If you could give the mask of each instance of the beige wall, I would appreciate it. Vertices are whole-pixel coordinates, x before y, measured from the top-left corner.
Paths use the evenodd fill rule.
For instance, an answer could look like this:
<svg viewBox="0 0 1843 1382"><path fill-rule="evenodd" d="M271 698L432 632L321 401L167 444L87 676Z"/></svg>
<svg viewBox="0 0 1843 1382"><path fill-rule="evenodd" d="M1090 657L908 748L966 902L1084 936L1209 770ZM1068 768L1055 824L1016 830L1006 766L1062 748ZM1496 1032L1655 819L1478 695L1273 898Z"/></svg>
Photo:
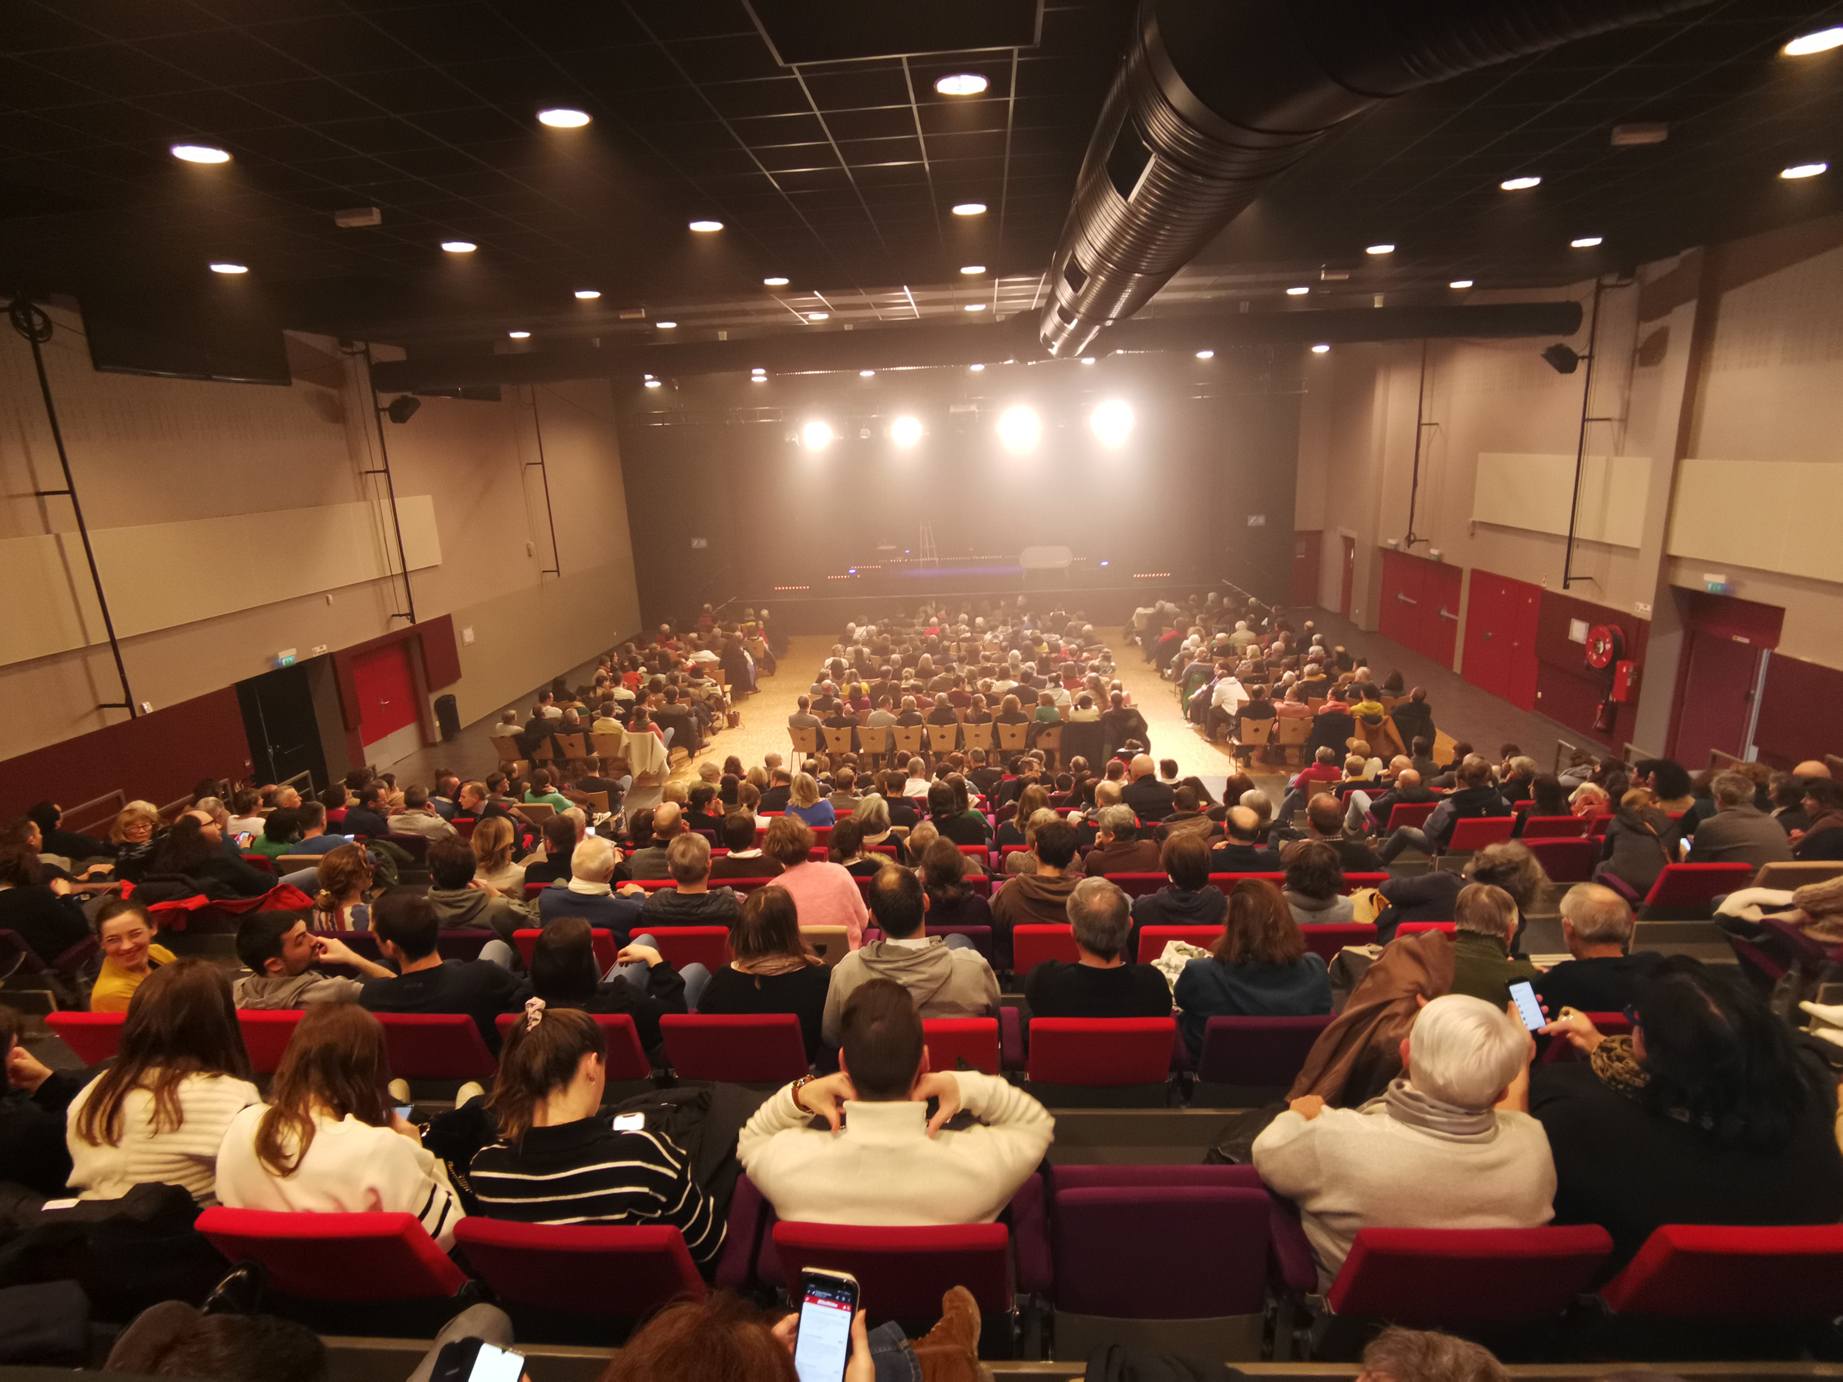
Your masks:
<svg viewBox="0 0 1843 1382"><path fill-rule="evenodd" d="M122 640L135 699L163 706L264 672L276 651L345 647L400 626L401 577L379 577L396 566L395 533L355 508L383 497L366 475L378 447L361 368L328 339L290 336L291 388L173 380L93 372L75 311L56 309L47 362L79 496L99 549L115 552L115 599L146 629ZM611 399L605 382L540 387L537 395L558 534L555 561L545 512L529 393L521 390L497 404L430 399L407 425L386 424L397 493L407 512L433 513L406 533L418 618L451 613L457 629L475 628L455 691L466 722L637 628L632 562ZM66 500L31 495L63 484L26 343L10 332L0 342L0 557L43 548L45 533L66 533L49 581L10 606L7 645L34 654L10 661L0 645L0 759L95 729L120 713L94 709L120 694Z"/></svg>

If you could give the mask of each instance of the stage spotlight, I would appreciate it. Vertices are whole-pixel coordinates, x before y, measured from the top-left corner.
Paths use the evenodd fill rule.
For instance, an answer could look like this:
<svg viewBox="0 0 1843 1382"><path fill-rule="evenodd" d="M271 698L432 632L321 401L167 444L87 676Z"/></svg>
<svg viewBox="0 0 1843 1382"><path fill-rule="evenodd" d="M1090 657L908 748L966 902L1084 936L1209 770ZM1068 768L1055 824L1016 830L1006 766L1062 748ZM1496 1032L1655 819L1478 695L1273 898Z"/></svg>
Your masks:
<svg viewBox="0 0 1843 1382"><path fill-rule="evenodd" d="M1123 444L1131 434L1135 420L1133 411L1127 403L1121 400L1107 400L1097 405L1091 412L1090 425L1096 436L1105 447L1117 447Z"/></svg>
<svg viewBox="0 0 1843 1382"><path fill-rule="evenodd" d="M987 210L986 204L981 202L966 202L957 204L952 207L952 214L959 216L974 216L984 214Z"/></svg>
<svg viewBox="0 0 1843 1382"><path fill-rule="evenodd" d="M895 419L891 425L890 432L891 439L897 446L905 448L914 446L920 439L923 434L923 426L917 418L904 415Z"/></svg>
<svg viewBox="0 0 1843 1382"><path fill-rule="evenodd" d="M1009 409L1000 417L997 428L1000 439L1008 450L1021 453L1034 449L1041 435L1041 424L1037 414L1031 408L1019 406Z"/></svg>
<svg viewBox="0 0 1843 1382"><path fill-rule="evenodd" d="M1603 242L1603 237L1597 236L1587 236L1571 239L1570 246L1577 249L1599 247Z"/></svg>
<svg viewBox="0 0 1843 1382"><path fill-rule="evenodd" d="M821 322L829 319L829 313L816 311L806 313L806 319L810 322Z"/></svg>
<svg viewBox="0 0 1843 1382"><path fill-rule="evenodd" d="M974 363L969 366L969 370L972 372L980 372L985 369L985 365L982 363Z"/></svg>
<svg viewBox="0 0 1843 1382"><path fill-rule="evenodd" d="M1310 291L1309 286L1289 286L1285 291L1288 296L1302 296L1307 295Z"/></svg>
<svg viewBox="0 0 1843 1382"><path fill-rule="evenodd" d="M657 329L676 329L678 322L671 320L662 320L655 323Z"/></svg>
<svg viewBox="0 0 1843 1382"><path fill-rule="evenodd" d="M1097 357L1091 356L1081 357L1081 363L1085 365L1093 365L1097 363Z"/></svg>
<svg viewBox="0 0 1843 1382"><path fill-rule="evenodd" d="M462 240L453 240L441 242L441 250L451 254L466 254L475 252L477 248L475 243Z"/></svg>
<svg viewBox="0 0 1843 1382"><path fill-rule="evenodd" d="M1395 251L1395 245L1391 243L1378 243L1366 247L1366 253L1372 256L1381 256L1391 254Z"/></svg>
<svg viewBox="0 0 1843 1382"><path fill-rule="evenodd" d="M876 370L867 368L859 371L859 377L864 378L874 377Z"/></svg>
<svg viewBox="0 0 1843 1382"><path fill-rule="evenodd" d="M1541 352L1541 358L1560 374L1571 374L1576 371L1582 357L1567 345L1562 343L1555 343Z"/></svg>
<svg viewBox="0 0 1843 1382"><path fill-rule="evenodd" d="M964 275L983 275L986 271L985 265L966 265L961 267L960 273Z"/></svg>
<svg viewBox="0 0 1843 1382"><path fill-rule="evenodd" d="M509 339L520 340L530 339L531 332L527 330L512 330L507 332Z"/></svg>
<svg viewBox="0 0 1843 1382"><path fill-rule="evenodd" d="M1474 285L1474 280L1470 279L1454 279L1448 284L1451 289L1460 290L1471 289Z"/></svg>
<svg viewBox="0 0 1843 1382"><path fill-rule="evenodd" d="M802 443L809 451L821 451L835 439L835 435L826 421L814 420L805 424L801 432Z"/></svg>
<svg viewBox="0 0 1843 1382"><path fill-rule="evenodd" d="M1843 27L1832 27L1798 37L1785 44L1782 51L1787 56L1804 56L1829 51L1843 45Z"/></svg>
<svg viewBox="0 0 1843 1382"><path fill-rule="evenodd" d="M654 378L649 378L644 381L644 387L653 389L662 387L662 381Z"/></svg>
<svg viewBox="0 0 1843 1382"><path fill-rule="evenodd" d="M395 398L383 411L392 423L404 425L421 407L421 400L408 394Z"/></svg>
<svg viewBox="0 0 1843 1382"><path fill-rule="evenodd" d="M778 275L764 278L763 282L765 286L776 287L787 286L790 281L787 277Z"/></svg>
<svg viewBox="0 0 1843 1382"><path fill-rule="evenodd" d="M1206 349L1195 352L1196 358L1203 360L1213 359L1215 352L1211 349Z"/></svg>

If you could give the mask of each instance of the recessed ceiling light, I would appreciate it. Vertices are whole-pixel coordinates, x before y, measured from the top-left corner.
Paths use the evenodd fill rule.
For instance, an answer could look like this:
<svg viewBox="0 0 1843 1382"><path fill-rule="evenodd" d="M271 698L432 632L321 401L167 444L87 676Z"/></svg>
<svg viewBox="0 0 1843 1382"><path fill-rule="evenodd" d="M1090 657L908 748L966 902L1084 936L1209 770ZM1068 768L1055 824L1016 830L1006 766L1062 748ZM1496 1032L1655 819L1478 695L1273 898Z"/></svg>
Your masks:
<svg viewBox="0 0 1843 1382"><path fill-rule="evenodd" d="M1366 247L1366 253L1373 256L1387 255L1393 253L1396 247L1391 243L1379 243Z"/></svg>
<svg viewBox="0 0 1843 1382"><path fill-rule="evenodd" d="M247 266L231 262L214 262L209 265L211 272L228 275L240 275L248 272Z"/></svg>
<svg viewBox="0 0 1843 1382"><path fill-rule="evenodd" d="M508 332L509 338L519 340L527 339L531 336L531 332L527 330L513 330Z"/></svg>
<svg viewBox="0 0 1843 1382"><path fill-rule="evenodd" d="M171 154L180 160L200 164L220 164L230 161L230 155L226 150L212 146L185 144L171 146Z"/></svg>
<svg viewBox="0 0 1843 1382"><path fill-rule="evenodd" d="M967 265L961 267L960 272L964 275L983 275L986 271L986 266L982 265Z"/></svg>
<svg viewBox="0 0 1843 1382"><path fill-rule="evenodd" d="M1539 186L1542 180L1540 176L1532 175L1526 175L1509 178L1500 183L1500 189L1508 191L1527 190Z"/></svg>
<svg viewBox="0 0 1843 1382"><path fill-rule="evenodd" d="M986 303L970 303L964 305L963 311L971 312L978 312L986 309Z"/></svg>
<svg viewBox="0 0 1843 1382"><path fill-rule="evenodd" d="M537 117L542 124L555 128L578 128L590 124L590 116L585 112L571 108L552 108L540 111Z"/></svg>
<svg viewBox="0 0 1843 1382"><path fill-rule="evenodd" d="M599 290L587 289L574 291L574 298L584 301L596 300L600 298L601 294Z"/></svg>
<svg viewBox="0 0 1843 1382"><path fill-rule="evenodd" d="M1213 359L1215 352L1210 349L1196 351L1196 358L1203 360Z"/></svg>
<svg viewBox="0 0 1843 1382"><path fill-rule="evenodd" d="M751 376L751 382L758 383L767 382L766 374L756 373Z"/></svg>
<svg viewBox="0 0 1843 1382"><path fill-rule="evenodd" d="M979 372L985 370L985 365L982 363L975 363L969 366L969 370L972 372Z"/></svg>
<svg viewBox="0 0 1843 1382"><path fill-rule="evenodd" d="M813 322L826 321L829 317L829 313L823 312L810 312L806 314L806 319Z"/></svg>
<svg viewBox="0 0 1843 1382"><path fill-rule="evenodd" d="M1288 296L1302 296L1308 294L1310 290L1308 286L1290 286L1285 291Z"/></svg>
<svg viewBox="0 0 1843 1382"><path fill-rule="evenodd" d="M1094 365L1096 362L1096 357L1089 356L1087 357L1081 357L1081 363L1085 365Z"/></svg>
<svg viewBox="0 0 1843 1382"><path fill-rule="evenodd" d="M935 84L935 88L938 93L952 96L981 94L988 89L988 80L985 76L977 74L955 74L941 77Z"/></svg>
<svg viewBox="0 0 1843 1382"><path fill-rule="evenodd" d="M1792 180L1803 179L1820 175L1827 171L1828 166L1827 162L1813 162L1790 166L1782 170L1779 176L1783 179Z"/></svg>
<svg viewBox="0 0 1843 1382"><path fill-rule="evenodd" d="M673 329L677 327L676 321L668 320L663 320L656 322L657 329Z"/></svg>
<svg viewBox="0 0 1843 1382"><path fill-rule="evenodd" d="M1311 351L1315 354L1324 354L1330 352L1330 344L1320 343L1312 346Z"/></svg>
<svg viewBox="0 0 1843 1382"><path fill-rule="evenodd" d="M704 233L716 232L723 229L723 222L709 219L701 219L689 222L689 229L695 232Z"/></svg>
<svg viewBox="0 0 1843 1382"><path fill-rule="evenodd" d="M758 367L752 367L751 373L757 375L762 375L766 373L765 367L756 366Z"/></svg>
<svg viewBox="0 0 1843 1382"><path fill-rule="evenodd" d="M1789 56L1804 56L1829 51L1843 45L1843 27L1832 27L1795 38L1784 46L1783 53Z"/></svg>
<svg viewBox="0 0 1843 1382"><path fill-rule="evenodd" d="M786 286L790 280L784 276L770 276L763 280L764 285L774 287Z"/></svg>
<svg viewBox="0 0 1843 1382"><path fill-rule="evenodd" d="M859 371L859 376L864 378L873 377L875 373L875 369L863 369Z"/></svg>
<svg viewBox="0 0 1843 1382"><path fill-rule="evenodd" d="M1448 284L1450 288L1458 290L1468 289L1474 286L1474 280L1470 279L1455 279Z"/></svg>
<svg viewBox="0 0 1843 1382"><path fill-rule="evenodd" d="M461 254L474 253L478 246L474 243L462 240L452 240L441 243L441 248L446 252L453 254Z"/></svg>
<svg viewBox="0 0 1843 1382"><path fill-rule="evenodd" d="M656 388L661 387L661 381L650 378L643 382L646 388Z"/></svg>
<svg viewBox="0 0 1843 1382"><path fill-rule="evenodd" d="M1574 239L1570 241L1570 246L1577 249L1597 247L1603 243L1603 237L1597 236L1588 236Z"/></svg>
<svg viewBox="0 0 1843 1382"><path fill-rule="evenodd" d="M953 214L960 216L971 216L983 214L988 210L986 204L979 202L966 202L957 204L952 207Z"/></svg>

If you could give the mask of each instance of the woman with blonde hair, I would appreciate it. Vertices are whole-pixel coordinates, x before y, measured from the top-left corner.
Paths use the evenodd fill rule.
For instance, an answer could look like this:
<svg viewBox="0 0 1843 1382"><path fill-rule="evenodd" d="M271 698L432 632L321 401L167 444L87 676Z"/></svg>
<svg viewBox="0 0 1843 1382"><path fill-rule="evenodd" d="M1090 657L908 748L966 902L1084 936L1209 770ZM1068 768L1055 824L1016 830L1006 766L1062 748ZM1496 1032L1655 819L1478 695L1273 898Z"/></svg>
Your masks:
<svg viewBox="0 0 1843 1382"><path fill-rule="evenodd" d="M1049 788L1040 783L1032 783L1019 793L1014 814L999 825L994 843L1000 847L1027 843L1024 832L1026 824L1037 811L1050 808Z"/></svg>
<svg viewBox="0 0 1843 1382"><path fill-rule="evenodd" d="M135 799L126 803L111 825L108 838L115 847L117 877L139 882L144 875L153 857L156 833L160 825L159 810L153 803Z"/></svg>
<svg viewBox="0 0 1843 1382"><path fill-rule="evenodd" d="M829 827L836 823L836 811L830 802L821 798L817 782L811 774L803 772L794 777L786 813L797 817L811 827Z"/></svg>
<svg viewBox="0 0 1843 1382"><path fill-rule="evenodd" d="M522 895L524 868L513 861L515 840L513 824L504 817L489 816L479 820L470 841L477 862L476 879L516 898Z"/></svg>
<svg viewBox="0 0 1843 1382"><path fill-rule="evenodd" d="M216 1192L221 1203L232 1208L287 1212L381 1212L414 1214L444 1252L453 1246L453 1227L463 1213L442 1161L422 1145L421 1133L393 1108L387 1089L390 1079L384 1031L376 1018L354 1003L334 1002L309 1005L290 1039L271 1086L271 1104L246 1107L231 1121L217 1155Z"/></svg>
<svg viewBox="0 0 1843 1382"><path fill-rule="evenodd" d="M310 930L369 930L369 909L363 899L374 882L374 869L366 849L356 844L347 843L334 848L322 856L316 868L318 887Z"/></svg>

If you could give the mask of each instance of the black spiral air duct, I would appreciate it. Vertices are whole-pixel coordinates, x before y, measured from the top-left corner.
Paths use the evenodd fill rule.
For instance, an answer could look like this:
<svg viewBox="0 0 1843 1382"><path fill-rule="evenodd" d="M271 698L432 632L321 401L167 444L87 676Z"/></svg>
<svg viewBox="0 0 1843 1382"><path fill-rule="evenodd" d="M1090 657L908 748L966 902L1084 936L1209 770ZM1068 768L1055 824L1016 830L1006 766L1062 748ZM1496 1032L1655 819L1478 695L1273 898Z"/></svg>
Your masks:
<svg viewBox="0 0 1843 1382"><path fill-rule="evenodd" d="M1051 292L1038 333L1052 356L1078 355L1102 328L1130 316L1281 173L1298 161L1337 125L1388 98L1516 57L1537 54L1569 41L1697 7L1708 0L1248 0L1143 0L1128 56L1109 94L1080 173L1073 207L1051 269Z"/></svg>

